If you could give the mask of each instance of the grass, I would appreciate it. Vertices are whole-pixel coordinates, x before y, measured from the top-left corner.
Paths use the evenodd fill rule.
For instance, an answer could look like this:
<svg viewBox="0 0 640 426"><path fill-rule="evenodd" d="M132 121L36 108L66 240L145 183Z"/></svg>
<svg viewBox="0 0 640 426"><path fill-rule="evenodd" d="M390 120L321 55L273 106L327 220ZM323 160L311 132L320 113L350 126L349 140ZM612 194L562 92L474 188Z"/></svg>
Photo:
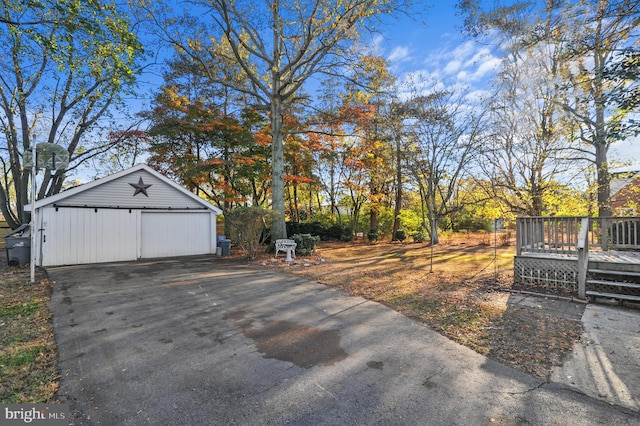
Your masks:
<svg viewBox="0 0 640 426"><path fill-rule="evenodd" d="M3 268L1 272L3 276L0 282L0 403L45 403L53 401L59 380L56 363L56 351L53 332L52 317L49 307L51 288L50 283L40 270L36 277L36 283L30 284L29 270L22 268Z"/></svg>

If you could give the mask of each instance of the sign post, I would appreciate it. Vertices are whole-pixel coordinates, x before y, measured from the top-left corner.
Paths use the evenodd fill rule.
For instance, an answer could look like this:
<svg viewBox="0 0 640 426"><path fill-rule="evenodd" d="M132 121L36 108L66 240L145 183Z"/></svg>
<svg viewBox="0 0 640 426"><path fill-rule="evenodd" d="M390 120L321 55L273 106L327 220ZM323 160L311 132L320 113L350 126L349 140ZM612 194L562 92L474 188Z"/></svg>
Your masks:
<svg viewBox="0 0 640 426"><path fill-rule="evenodd" d="M32 146L32 152L33 164L31 168L31 206L30 227L31 247L30 251L31 255L30 264L30 281L32 285L35 281L35 263L36 259L35 255L36 231L35 233L36 225L36 216L35 202L36 194L36 179L37 171L36 158L37 148L35 142Z"/></svg>
<svg viewBox="0 0 640 426"><path fill-rule="evenodd" d="M30 232L31 242L30 277L31 283L35 283L35 267L37 260L36 246L37 236L37 230L36 209L35 205L36 199L36 185L37 169L44 168L51 170L64 170L68 167L69 161L69 156L67 151L60 145L48 143L40 143L38 144L32 143L31 150L24 153L24 169L31 169L31 209Z"/></svg>

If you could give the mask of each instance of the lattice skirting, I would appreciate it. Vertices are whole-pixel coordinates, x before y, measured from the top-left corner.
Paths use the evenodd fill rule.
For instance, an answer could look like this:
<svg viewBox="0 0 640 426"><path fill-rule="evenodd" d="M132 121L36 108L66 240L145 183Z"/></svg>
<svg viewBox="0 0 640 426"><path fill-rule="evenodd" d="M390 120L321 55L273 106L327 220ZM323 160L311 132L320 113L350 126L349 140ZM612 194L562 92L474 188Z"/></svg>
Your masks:
<svg viewBox="0 0 640 426"><path fill-rule="evenodd" d="M520 283L533 284L548 287L558 287L577 292L578 288L578 267L577 260L569 259L555 259L536 257L516 256L514 260L514 283Z"/></svg>

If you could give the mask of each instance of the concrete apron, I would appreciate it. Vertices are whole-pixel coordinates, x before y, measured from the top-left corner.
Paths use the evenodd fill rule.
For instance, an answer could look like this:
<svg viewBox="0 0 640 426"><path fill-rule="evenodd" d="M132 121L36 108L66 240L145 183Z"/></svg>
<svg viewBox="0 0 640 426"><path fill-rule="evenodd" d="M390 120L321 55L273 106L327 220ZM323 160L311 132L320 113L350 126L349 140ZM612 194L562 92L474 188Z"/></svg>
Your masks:
<svg viewBox="0 0 640 426"><path fill-rule="evenodd" d="M74 424L154 425L277 424L441 425L584 424L636 424L638 413L624 410L514 370L478 354L381 305L358 297L345 297L335 290L287 275L251 269L220 258L204 257L103 265L51 268L48 273L55 282L52 305L62 380L60 398L73 406Z"/></svg>
<svg viewBox="0 0 640 426"><path fill-rule="evenodd" d="M582 315L585 331L580 341L575 344L571 355L562 366L555 369L550 379L608 403L640 411L640 310L589 304Z"/></svg>

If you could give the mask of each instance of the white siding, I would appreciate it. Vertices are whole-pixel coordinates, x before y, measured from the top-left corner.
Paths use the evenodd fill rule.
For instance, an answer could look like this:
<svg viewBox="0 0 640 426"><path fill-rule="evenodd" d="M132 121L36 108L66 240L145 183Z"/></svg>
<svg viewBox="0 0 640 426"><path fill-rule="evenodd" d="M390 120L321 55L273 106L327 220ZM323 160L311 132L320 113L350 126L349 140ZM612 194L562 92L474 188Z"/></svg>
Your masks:
<svg viewBox="0 0 640 426"><path fill-rule="evenodd" d="M143 211L141 218L141 258L150 258L174 256L181 256L214 253L215 245L211 242L215 242L215 215L209 211L203 212L167 212Z"/></svg>
<svg viewBox="0 0 640 426"><path fill-rule="evenodd" d="M56 203L57 205L78 206L96 206L144 208L203 209L203 205L189 196L144 170L140 171L106 182L90 189L65 198ZM136 189L129 184L138 184L140 178L142 178L144 185L152 185L146 189L148 196L141 193L134 195Z"/></svg>
<svg viewBox="0 0 640 426"><path fill-rule="evenodd" d="M135 260L137 252L136 236L138 235L137 226L136 211L108 209L74 208L61 208L57 210L50 206L40 210L42 227L41 236L41 259L38 263L44 266L106 262L129 260Z"/></svg>

